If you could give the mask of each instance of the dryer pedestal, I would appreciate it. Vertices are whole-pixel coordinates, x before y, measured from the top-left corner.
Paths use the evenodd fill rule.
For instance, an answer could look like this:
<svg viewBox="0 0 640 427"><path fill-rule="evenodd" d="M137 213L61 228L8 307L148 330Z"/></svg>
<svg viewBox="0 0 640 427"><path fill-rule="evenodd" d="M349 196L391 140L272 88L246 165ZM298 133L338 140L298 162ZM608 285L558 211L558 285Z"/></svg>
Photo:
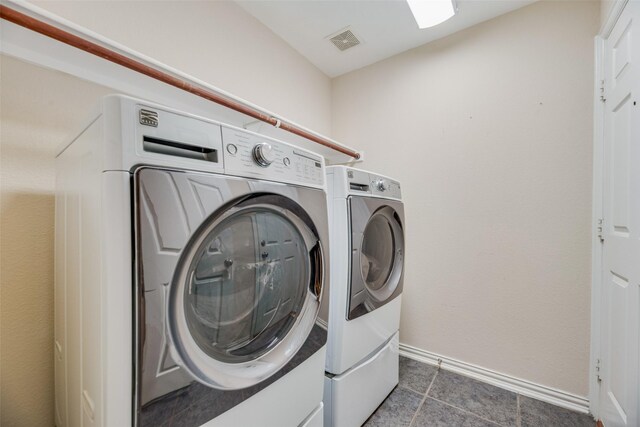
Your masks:
<svg viewBox="0 0 640 427"><path fill-rule="evenodd" d="M362 362L340 375L332 376L325 376L324 398L325 408L325 427L357 427L362 425L398 384L399 378L399 343L398 332L396 332L389 341Z"/></svg>

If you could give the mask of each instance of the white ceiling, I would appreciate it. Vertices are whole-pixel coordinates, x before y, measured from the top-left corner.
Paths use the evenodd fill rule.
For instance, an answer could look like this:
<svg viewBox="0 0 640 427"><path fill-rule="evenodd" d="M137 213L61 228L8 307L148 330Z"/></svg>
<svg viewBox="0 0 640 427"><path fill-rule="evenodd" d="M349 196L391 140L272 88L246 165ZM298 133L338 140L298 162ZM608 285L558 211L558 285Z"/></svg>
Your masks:
<svg viewBox="0 0 640 427"><path fill-rule="evenodd" d="M457 0L458 13L448 21L431 28L419 30L406 1L402 0L236 0L239 5L281 37L294 48L330 77L334 77L365 66L426 43L446 36L479 23L530 4L536 0ZM361 40L361 44L342 52L329 42L328 37L348 28Z"/></svg>

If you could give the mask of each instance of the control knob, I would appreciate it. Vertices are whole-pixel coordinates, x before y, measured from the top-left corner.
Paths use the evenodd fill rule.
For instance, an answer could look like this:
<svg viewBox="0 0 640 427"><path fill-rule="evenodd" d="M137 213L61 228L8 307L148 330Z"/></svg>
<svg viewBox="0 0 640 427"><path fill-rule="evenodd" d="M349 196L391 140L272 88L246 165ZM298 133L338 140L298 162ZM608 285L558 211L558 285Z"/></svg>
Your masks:
<svg viewBox="0 0 640 427"><path fill-rule="evenodd" d="M380 191L384 191L388 189L386 182L382 179L380 179L375 182L375 184L376 188Z"/></svg>
<svg viewBox="0 0 640 427"><path fill-rule="evenodd" d="M265 167L269 166L276 159L274 151L272 147L269 143L264 142L256 145L253 149L253 155L254 159L258 165Z"/></svg>

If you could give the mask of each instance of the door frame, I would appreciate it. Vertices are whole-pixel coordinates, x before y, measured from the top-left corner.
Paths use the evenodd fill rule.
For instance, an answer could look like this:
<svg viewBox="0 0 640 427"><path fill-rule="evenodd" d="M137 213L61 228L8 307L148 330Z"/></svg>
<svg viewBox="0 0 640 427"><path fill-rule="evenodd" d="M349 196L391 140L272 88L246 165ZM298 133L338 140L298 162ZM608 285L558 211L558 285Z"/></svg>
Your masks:
<svg viewBox="0 0 640 427"><path fill-rule="evenodd" d="M603 247L599 234L599 219L603 218L603 206L604 190L603 186L604 172L604 117L605 109L601 97L603 93L604 65L604 53L605 41L610 35L613 29L629 0L615 0L607 18L594 40L594 102L593 155L593 190L592 213L592 273L591 296L591 334L589 378L589 406L591 414L598 420L600 419L600 385L598 381L599 367L599 362L601 351L601 330L600 326L602 309L601 304L603 256Z"/></svg>

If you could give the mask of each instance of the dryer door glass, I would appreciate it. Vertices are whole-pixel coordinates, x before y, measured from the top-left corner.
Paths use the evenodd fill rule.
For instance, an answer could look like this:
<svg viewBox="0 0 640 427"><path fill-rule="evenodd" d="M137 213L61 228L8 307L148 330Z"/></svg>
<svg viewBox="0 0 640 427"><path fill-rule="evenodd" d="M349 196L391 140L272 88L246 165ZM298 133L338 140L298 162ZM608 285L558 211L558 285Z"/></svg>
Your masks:
<svg viewBox="0 0 640 427"><path fill-rule="evenodd" d="M395 250L396 246L393 229L387 217L377 212L370 220L364 231L360 258L361 272L366 285L371 290L376 291L383 287L387 283L395 261Z"/></svg>
<svg viewBox="0 0 640 427"><path fill-rule="evenodd" d="M239 210L215 225L201 241L188 268L184 290L184 312L190 333L201 350L214 359L228 363L236 363L254 360L267 352L282 340L292 328L304 305L311 274L308 248L302 235L294 223L278 211L262 207Z"/></svg>

